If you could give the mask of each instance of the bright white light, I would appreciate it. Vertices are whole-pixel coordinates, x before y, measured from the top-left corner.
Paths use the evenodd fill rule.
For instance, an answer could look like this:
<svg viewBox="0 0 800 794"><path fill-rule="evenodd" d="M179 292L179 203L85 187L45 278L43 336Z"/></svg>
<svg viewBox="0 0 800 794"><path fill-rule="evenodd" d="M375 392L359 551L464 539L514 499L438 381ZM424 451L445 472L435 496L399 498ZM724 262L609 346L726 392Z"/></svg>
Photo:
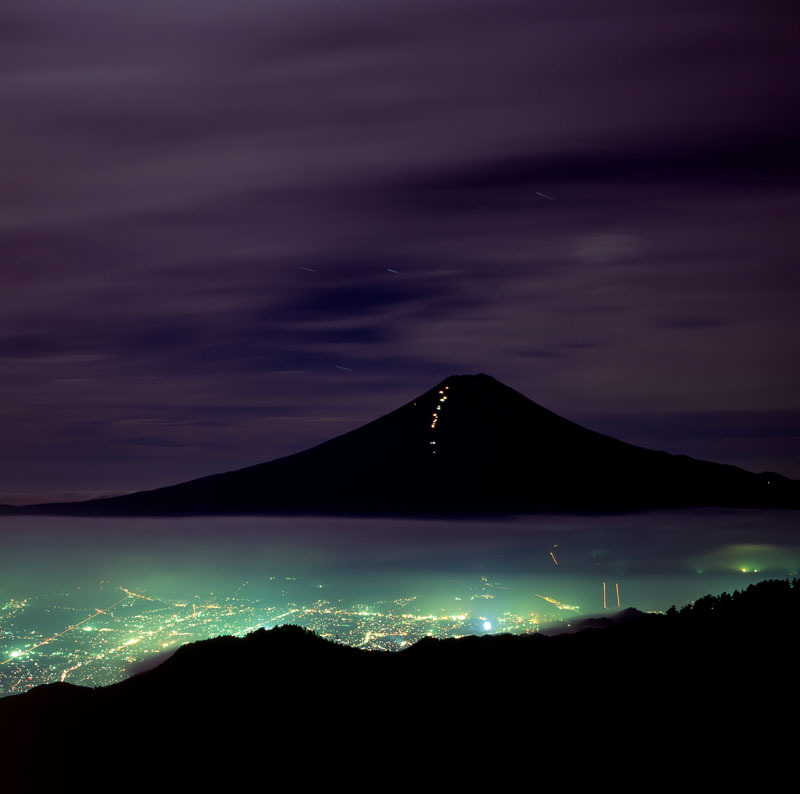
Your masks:
<svg viewBox="0 0 800 794"><path fill-rule="evenodd" d="M484 621L483 625L483 629L486 631L491 631L492 627L492 626L491 622L487 620L488 621Z"/></svg>

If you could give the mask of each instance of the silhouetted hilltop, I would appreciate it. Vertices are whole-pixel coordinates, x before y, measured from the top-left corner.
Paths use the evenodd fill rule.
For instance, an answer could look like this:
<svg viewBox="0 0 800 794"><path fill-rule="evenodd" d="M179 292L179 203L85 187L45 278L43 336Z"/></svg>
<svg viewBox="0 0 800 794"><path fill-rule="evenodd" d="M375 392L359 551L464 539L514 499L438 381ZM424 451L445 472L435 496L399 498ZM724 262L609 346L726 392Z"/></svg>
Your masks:
<svg viewBox="0 0 800 794"><path fill-rule="evenodd" d="M360 428L295 455L232 472L210 476L169 487L90 502L32 506L22 511L56 514L123 515L253 514L448 515L507 514L543 511L564 512L626 511L653 508L705 506L765 507L800 507L800 483L773 473L753 474L738 468L640 448L594 432L559 417L487 375L452 376L408 404Z"/></svg>
<svg viewBox="0 0 800 794"><path fill-rule="evenodd" d="M576 620L569 628L557 627L555 628L543 629L549 636L556 636L560 634L573 634L587 629L606 628L632 620L637 620L642 617L643 613L633 607L629 607L617 612L612 612L606 615L594 616Z"/></svg>
<svg viewBox="0 0 800 794"><path fill-rule="evenodd" d="M534 765L543 780L591 783L600 770L613 769L615 781L642 774L663 754L671 763L656 764L659 780L712 768L715 779L768 781L781 756L761 767L759 751L777 752L785 718L797 717L795 650L800 619L800 582L770 580L741 592L704 597L685 608L658 615L630 612L573 634L424 639L403 652L367 652L333 643L295 626L257 631L243 638L221 637L182 647L159 667L112 686L95 690L58 683L0 700L0 751L5 752L5 783L84 781L102 774L142 784L164 779L206 787L212 779L224 784L256 773L290 775L303 785L416 776L434 758L436 766L425 774L449 786L491 785L503 768ZM719 768L711 761L723 750L743 754L733 765Z"/></svg>

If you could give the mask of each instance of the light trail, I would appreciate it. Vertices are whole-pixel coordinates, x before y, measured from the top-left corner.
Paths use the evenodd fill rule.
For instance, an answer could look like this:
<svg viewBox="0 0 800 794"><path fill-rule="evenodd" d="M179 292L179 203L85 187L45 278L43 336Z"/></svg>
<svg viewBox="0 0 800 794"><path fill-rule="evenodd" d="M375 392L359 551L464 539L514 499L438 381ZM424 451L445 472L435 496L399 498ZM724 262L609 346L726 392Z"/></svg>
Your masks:
<svg viewBox="0 0 800 794"><path fill-rule="evenodd" d="M292 615L301 610L297 609L290 609L290 610L280 615L278 615L271 619L271 623L276 621Z"/></svg>
<svg viewBox="0 0 800 794"><path fill-rule="evenodd" d="M150 601L155 603L155 599L128 590L120 585L119 589L123 592L127 593L130 596Z"/></svg>
<svg viewBox="0 0 800 794"><path fill-rule="evenodd" d="M576 607L571 605L565 604L551 597L545 596L538 594L534 594L535 596L540 598L554 605L558 608L564 610L568 610L576 612L581 611Z"/></svg>
<svg viewBox="0 0 800 794"><path fill-rule="evenodd" d="M72 667L67 669L62 672L60 679L62 683L66 681L66 676L71 672L83 666L83 662L80 662Z"/></svg>
<svg viewBox="0 0 800 794"><path fill-rule="evenodd" d="M96 608L96 612L83 620L76 623L70 626L64 630L21 652L16 656L7 659L0 664L6 664L19 658L42 646L47 644L53 640L60 637L101 614L104 614L126 600L130 596L126 595L121 599L105 609L100 609Z"/></svg>
<svg viewBox="0 0 800 794"><path fill-rule="evenodd" d="M606 582L603 582L603 608L607 610L606 593Z"/></svg>
<svg viewBox="0 0 800 794"><path fill-rule="evenodd" d="M549 553L554 562L556 566L558 566L558 562L553 552L551 550Z"/></svg>
<svg viewBox="0 0 800 794"><path fill-rule="evenodd" d="M619 609L621 606L620 595L619 588L619 584L617 581L616 585L616 589L617 605Z"/></svg>

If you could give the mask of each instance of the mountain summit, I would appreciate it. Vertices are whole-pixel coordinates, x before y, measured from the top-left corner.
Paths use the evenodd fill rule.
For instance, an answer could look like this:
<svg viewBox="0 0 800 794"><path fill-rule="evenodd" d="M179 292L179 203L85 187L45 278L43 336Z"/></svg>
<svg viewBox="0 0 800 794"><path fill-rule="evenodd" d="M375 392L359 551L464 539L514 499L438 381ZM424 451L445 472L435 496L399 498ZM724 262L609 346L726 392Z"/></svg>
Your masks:
<svg viewBox="0 0 800 794"><path fill-rule="evenodd" d="M447 515L623 511L669 507L720 506L753 507L800 507L800 483L773 473L753 474L737 468L640 448L584 428L558 416L487 375L452 376L400 408L364 426L305 451L273 461L164 488L90 502L34 506L25 512L113 515L260 514Z"/></svg>

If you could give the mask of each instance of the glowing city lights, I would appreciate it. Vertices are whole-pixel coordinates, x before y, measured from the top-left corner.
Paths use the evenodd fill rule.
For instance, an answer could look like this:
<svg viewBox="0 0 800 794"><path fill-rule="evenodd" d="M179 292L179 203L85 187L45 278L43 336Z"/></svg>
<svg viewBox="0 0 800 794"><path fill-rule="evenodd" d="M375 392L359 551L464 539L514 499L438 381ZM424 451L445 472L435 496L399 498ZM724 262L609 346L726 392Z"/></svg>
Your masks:
<svg viewBox="0 0 800 794"><path fill-rule="evenodd" d="M110 607L100 608L53 636L35 639L31 630L9 632L0 670L0 696L14 694L45 683L65 681L88 686L104 686L119 681L129 673L131 664L155 654L213 636L247 634L261 628L271 628L289 623L309 628L323 637L368 650L396 651L411 645L426 636L455 638L477 633L538 632L540 622L546 622L545 615L526 606L521 609L491 601L497 612L490 617L461 607L462 600L480 604L498 597L483 590L508 591L508 587L482 576L470 589L473 594L452 594L460 609L455 613L451 607L410 609L417 596L347 605L339 601L316 599L307 603L274 603L259 596L252 598L239 593L222 596L164 599L121 588L123 598ZM47 603L47 609L81 609L61 600L64 594L58 594L58 599ZM21 611L23 602L15 602L14 608Z"/></svg>

